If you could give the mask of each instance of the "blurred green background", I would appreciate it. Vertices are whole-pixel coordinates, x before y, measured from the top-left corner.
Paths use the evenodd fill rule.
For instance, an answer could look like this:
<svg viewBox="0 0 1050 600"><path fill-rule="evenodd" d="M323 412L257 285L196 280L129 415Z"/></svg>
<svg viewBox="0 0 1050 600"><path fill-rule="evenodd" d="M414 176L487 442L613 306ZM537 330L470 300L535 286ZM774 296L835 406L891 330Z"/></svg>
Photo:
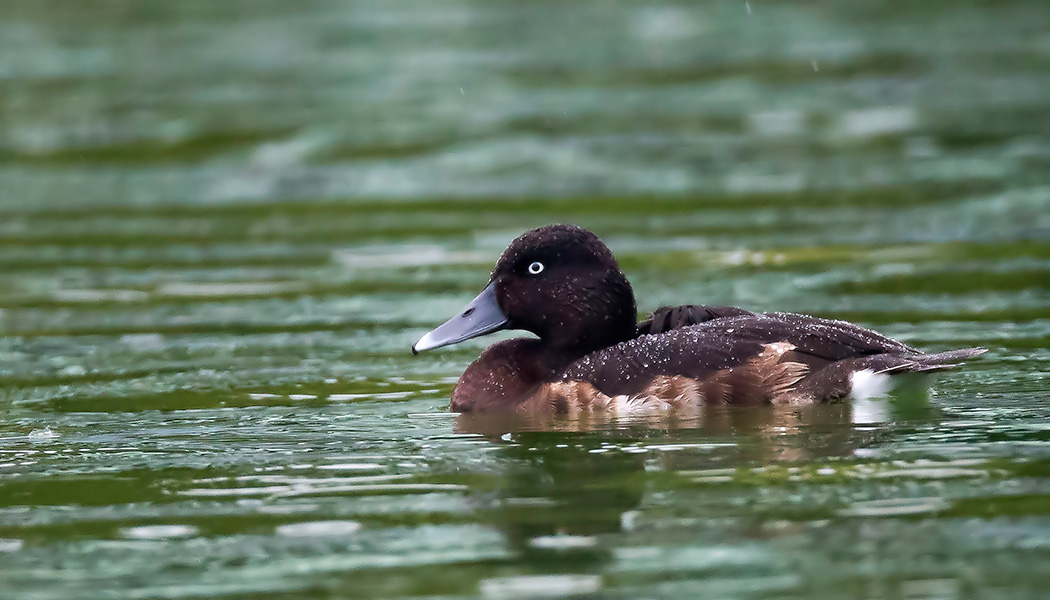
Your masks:
<svg viewBox="0 0 1050 600"><path fill-rule="evenodd" d="M1050 4L1042 0L594 2L418 1L10 0L0 4L0 598L526 598L583 595L620 598L1034 598L1050 586L1050 123ZM478 435L444 411L456 378L491 338L412 358L410 343L473 297L505 243L530 226L568 221L593 229L610 244L637 290L640 311L678 303L726 304L852 319L925 349L985 345L991 353L943 379L928 402L717 412L688 423L624 422L595 430Z"/></svg>

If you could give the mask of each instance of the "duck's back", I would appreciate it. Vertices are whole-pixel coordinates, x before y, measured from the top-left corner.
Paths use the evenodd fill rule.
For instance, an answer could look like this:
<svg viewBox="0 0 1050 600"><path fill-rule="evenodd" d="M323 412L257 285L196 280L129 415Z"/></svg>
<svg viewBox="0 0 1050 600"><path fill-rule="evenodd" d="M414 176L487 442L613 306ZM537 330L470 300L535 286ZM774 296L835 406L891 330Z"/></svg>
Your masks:
<svg viewBox="0 0 1050 600"><path fill-rule="evenodd" d="M637 325L636 332L637 336L663 333L676 329L723 318L750 315L754 317L755 313L738 307L695 305L663 306L652 312L648 318Z"/></svg>

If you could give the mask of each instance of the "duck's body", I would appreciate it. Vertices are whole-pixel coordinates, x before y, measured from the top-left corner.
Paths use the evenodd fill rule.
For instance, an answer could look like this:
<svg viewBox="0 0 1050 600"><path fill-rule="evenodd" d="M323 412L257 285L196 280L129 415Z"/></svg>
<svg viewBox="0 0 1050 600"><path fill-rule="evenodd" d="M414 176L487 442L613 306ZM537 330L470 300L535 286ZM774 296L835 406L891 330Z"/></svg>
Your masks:
<svg viewBox="0 0 1050 600"><path fill-rule="evenodd" d="M740 308L691 305L658 309L645 321L636 325L633 292L608 249L589 231L559 224L534 230L515 240L501 256L488 287L461 314L422 338L412 350L421 350L457 342L499 329L522 328L537 334L540 339L514 339L492 345L460 377L449 408L457 412L505 410L575 414L596 411L685 410L707 404L808 403L881 395L893 374L942 370L984 351L975 348L930 355L854 324L789 313L753 313Z"/></svg>

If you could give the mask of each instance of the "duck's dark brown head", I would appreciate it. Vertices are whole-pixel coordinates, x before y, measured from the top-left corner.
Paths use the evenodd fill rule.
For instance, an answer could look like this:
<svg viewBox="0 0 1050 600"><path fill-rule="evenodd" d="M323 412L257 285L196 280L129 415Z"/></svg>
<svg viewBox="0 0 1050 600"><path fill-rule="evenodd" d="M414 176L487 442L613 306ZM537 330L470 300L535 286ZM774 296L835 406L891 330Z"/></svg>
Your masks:
<svg viewBox="0 0 1050 600"><path fill-rule="evenodd" d="M562 355L581 355L632 338L635 331L636 310L633 292L613 255L594 233L572 225L549 225L525 233L512 242L497 261L488 285L461 313L421 338L412 348L415 352L452 344L502 329L521 329L537 334L545 347Z"/></svg>

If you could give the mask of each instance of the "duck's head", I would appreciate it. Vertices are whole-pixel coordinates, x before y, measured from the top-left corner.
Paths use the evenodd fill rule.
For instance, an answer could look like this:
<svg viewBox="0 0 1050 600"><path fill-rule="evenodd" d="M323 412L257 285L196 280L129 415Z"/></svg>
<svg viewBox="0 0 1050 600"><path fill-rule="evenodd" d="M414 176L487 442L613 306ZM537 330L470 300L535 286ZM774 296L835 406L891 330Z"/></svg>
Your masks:
<svg viewBox="0 0 1050 600"><path fill-rule="evenodd" d="M526 330L538 336L548 348L571 354L582 354L629 339L634 335L637 317L633 292L612 253L594 233L572 225L549 225L527 232L511 242L495 264L488 286L457 315L419 339L412 349L414 353L456 343L503 329Z"/></svg>

